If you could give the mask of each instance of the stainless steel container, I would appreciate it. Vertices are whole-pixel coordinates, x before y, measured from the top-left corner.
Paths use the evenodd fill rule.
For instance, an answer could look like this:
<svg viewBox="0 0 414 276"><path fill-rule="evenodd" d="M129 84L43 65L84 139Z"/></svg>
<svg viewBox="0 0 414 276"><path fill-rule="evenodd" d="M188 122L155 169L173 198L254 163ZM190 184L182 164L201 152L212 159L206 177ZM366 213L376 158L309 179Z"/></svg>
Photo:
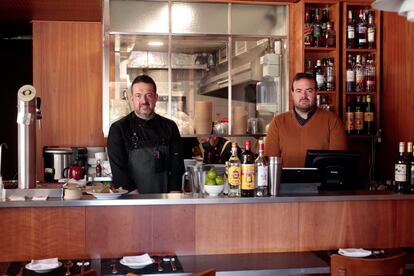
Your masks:
<svg viewBox="0 0 414 276"><path fill-rule="evenodd" d="M269 158L269 179L270 177L269 187L270 195L273 196L279 196L280 194L280 184L282 168L282 157L272 156L270 157Z"/></svg>
<svg viewBox="0 0 414 276"><path fill-rule="evenodd" d="M48 147L43 148L44 168L44 178L46 182L55 182L64 177L63 174L63 170L69 167L73 162L73 152L72 148L64 148Z"/></svg>

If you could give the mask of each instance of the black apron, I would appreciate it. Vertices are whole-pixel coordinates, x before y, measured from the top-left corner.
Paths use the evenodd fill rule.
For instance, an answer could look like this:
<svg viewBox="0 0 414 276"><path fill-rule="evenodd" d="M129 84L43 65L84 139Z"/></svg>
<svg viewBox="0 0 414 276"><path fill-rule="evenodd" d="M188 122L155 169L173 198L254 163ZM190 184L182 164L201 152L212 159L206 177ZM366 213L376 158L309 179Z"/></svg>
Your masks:
<svg viewBox="0 0 414 276"><path fill-rule="evenodd" d="M150 193L167 193L168 191L169 152L169 144L162 138L158 139L146 140L142 139L135 130L132 136L132 144L129 150L128 161L128 169L130 176L137 188L139 193L145 194ZM144 131L155 131L144 126L138 126L144 128Z"/></svg>

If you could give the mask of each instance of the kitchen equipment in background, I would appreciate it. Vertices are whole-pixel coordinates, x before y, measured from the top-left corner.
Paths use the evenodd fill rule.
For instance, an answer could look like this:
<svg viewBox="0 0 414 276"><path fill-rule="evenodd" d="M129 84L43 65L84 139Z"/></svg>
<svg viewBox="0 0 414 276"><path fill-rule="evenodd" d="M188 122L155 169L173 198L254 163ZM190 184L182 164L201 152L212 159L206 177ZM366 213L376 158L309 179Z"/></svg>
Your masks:
<svg viewBox="0 0 414 276"><path fill-rule="evenodd" d="M185 113L186 111L186 96L172 96L171 99L171 110L174 112L181 111ZM163 96L159 95L156 106L156 113L157 113L164 116L168 113L168 96ZM172 92L175 93L177 92Z"/></svg>
<svg viewBox="0 0 414 276"><path fill-rule="evenodd" d="M36 89L30 85L24 85L19 89L17 94L18 102L17 122L18 126L18 184L19 189L27 189L30 187L34 187L36 179L36 120L41 119L40 104L40 100L37 100L38 107L36 111Z"/></svg>
<svg viewBox="0 0 414 276"><path fill-rule="evenodd" d="M64 178L79 180L83 179L85 175L85 168L79 165L71 165L63 170L63 174Z"/></svg>
<svg viewBox="0 0 414 276"><path fill-rule="evenodd" d="M204 194L205 190L204 186L206 181L208 172L211 168L215 168L217 175L224 175L225 171L225 165L221 164L198 164L194 165L187 165L187 171L183 174L182 179L182 192L189 193L197 194L199 193Z"/></svg>
<svg viewBox="0 0 414 276"><path fill-rule="evenodd" d="M195 128L196 134L211 134L212 128L212 102L210 101L196 101L195 104Z"/></svg>
<svg viewBox="0 0 414 276"><path fill-rule="evenodd" d="M246 134L247 128L247 119L248 113L245 106L233 106L232 109L232 125L231 134L240 135Z"/></svg>
<svg viewBox="0 0 414 276"><path fill-rule="evenodd" d="M282 158L280 157L274 156L270 156L269 159L269 174L270 178L269 187L269 192L271 196L279 196L280 194L281 172L282 174Z"/></svg>
<svg viewBox="0 0 414 276"><path fill-rule="evenodd" d="M44 178L46 182L55 182L64 177L63 173L65 169L70 167L72 165L76 165L84 168L84 171L87 171L87 148L75 148L77 147L70 148L44 147L43 151L44 165Z"/></svg>

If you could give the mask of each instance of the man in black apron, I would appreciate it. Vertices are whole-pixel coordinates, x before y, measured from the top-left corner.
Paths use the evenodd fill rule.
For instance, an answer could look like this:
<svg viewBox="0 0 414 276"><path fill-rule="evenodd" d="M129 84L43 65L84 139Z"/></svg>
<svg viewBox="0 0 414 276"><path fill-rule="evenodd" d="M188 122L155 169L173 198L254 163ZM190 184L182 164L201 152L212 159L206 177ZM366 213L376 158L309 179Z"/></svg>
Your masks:
<svg viewBox="0 0 414 276"><path fill-rule="evenodd" d="M108 137L108 152L114 183L118 187L122 187L130 191L136 190L140 193L144 194L149 193L163 193L181 190L181 177L184 172L184 167L181 150L181 143L179 131L175 122L159 115L154 112L156 103L158 96L156 92L156 85L152 78L146 75L142 75L135 78L131 86L132 94L130 98L135 110L128 115L111 125Z"/></svg>

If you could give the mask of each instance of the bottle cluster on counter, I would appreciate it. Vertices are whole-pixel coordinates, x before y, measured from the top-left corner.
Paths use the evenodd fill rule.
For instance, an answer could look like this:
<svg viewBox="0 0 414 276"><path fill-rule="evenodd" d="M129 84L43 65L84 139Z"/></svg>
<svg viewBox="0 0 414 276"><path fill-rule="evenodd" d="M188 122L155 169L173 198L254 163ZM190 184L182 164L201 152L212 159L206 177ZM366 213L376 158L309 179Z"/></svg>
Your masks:
<svg viewBox="0 0 414 276"><path fill-rule="evenodd" d="M232 142L232 155L226 165L226 173L225 178L228 184L228 197L264 197L269 195L268 189L269 185L269 168L267 160L264 155L264 144L263 140L259 140L259 149L257 158L255 158L251 150L251 140L246 140L245 145L245 149L242 154L242 160L239 159L237 153L237 144Z"/></svg>
<svg viewBox="0 0 414 276"><path fill-rule="evenodd" d="M414 193L414 163L413 146L413 142L399 142L399 152L398 157L395 163L394 172L394 180L392 190L403 193Z"/></svg>
<svg viewBox="0 0 414 276"><path fill-rule="evenodd" d="M325 8L310 8L305 10L305 15L304 38L304 45L310 47L336 47L336 33L334 29L333 22L330 22L329 17L329 8L327 7Z"/></svg>
<svg viewBox="0 0 414 276"><path fill-rule="evenodd" d="M346 134L351 135L376 135L375 110L374 105L372 99L370 95L360 95L353 97L348 95L347 99L345 115L345 128Z"/></svg>
<svg viewBox="0 0 414 276"><path fill-rule="evenodd" d="M360 54L355 55L349 54L347 59L346 72L346 92L349 93L357 92L372 93L376 92L376 67L375 63L374 56L371 54L364 55Z"/></svg>

